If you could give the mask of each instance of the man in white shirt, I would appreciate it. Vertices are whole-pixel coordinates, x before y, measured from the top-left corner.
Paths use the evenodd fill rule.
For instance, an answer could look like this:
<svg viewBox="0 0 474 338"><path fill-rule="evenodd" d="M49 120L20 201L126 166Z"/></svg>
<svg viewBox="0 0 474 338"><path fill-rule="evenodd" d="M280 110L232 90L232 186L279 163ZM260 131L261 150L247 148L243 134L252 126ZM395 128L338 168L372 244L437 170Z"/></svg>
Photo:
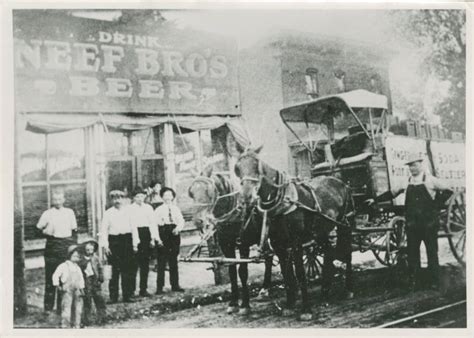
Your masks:
<svg viewBox="0 0 474 338"><path fill-rule="evenodd" d="M155 211L155 218L159 231L159 236L163 244L157 248L158 271L157 282L157 294L163 294L164 278L166 263L167 261L169 266L170 281L171 287L173 291L181 292L185 291L179 286L179 278L177 257L178 257L180 245L180 233L184 227L185 223L181 211L177 206L173 204L176 194L174 190L170 188L165 187L161 189L160 194L165 204L158 207Z"/></svg>
<svg viewBox="0 0 474 338"><path fill-rule="evenodd" d="M405 191L405 209L407 240L409 275L409 282L412 289L420 287L419 269L420 271L420 246L422 241L424 242L426 249L428 261L428 269L430 273L430 283L431 287L437 287L439 280L438 237L438 218L439 208L435 202L436 192L450 189L442 180L431 175L423 169L422 158L418 156L412 156L406 163L409 167L411 175L406 188L390 191L378 196L375 200L380 202L381 201L396 197L400 194Z"/></svg>
<svg viewBox="0 0 474 338"><path fill-rule="evenodd" d="M134 252L136 253L138 249L139 239L137 230L132 224L128 207L123 205L125 195L122 191L116 190L112 190L109 195L112 200L113 206L105 211L101 225L100 238L100 244L104 250L112 267L112 277L109 283L110 304L118 302L119 280L121 277L122 295L124 302L133 302L132 297L132 290L134 274Z"/></svg>
<svg viewBox="0 0 474 338"><path fill-rule="evenodd" d="M45 283L44 310L48 312L53 310L55 299L56 291L52 281L52 276L57 267L67 259L67 251L69 246L77 243L77 223L73 210L68 208L64 207L65 199L63 190L56 190L52 192L51 208L43 212L38 222L37 227L47 239L44 253L45 265ZM57 312L60 313L61 296L58 292L57 297Z"/></svg>
<svg viewBox="0 0 474 338"><path fill-rule="evenodd" d="M159 236L157 225L154 219L154 213L151 205L144 203L146 196L146 192L141 187L137 187L134 191L133 196L133 203L128 207L132 224L133 227L137 229L139 241L134 274L134 281L136 281L137 270L140 269L140 290L139 295L142 297L146 297L150 296L147 291L149 268L151 252L151 249L155 247L155 241L161 245L161 240ZM133 292L135 292L135 283L133 283Z"/></svg>

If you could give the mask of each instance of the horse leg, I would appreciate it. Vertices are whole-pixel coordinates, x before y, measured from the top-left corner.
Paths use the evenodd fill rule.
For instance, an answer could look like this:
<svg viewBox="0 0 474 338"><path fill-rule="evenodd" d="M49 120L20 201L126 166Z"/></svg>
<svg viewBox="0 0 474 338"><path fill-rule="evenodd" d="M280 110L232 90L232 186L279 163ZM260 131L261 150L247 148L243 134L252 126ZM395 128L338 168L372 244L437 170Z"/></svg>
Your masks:
<svg viewBox="0 0 474 338"><path fill-rule="evenodd" d="M235 264L231 264L228 268L229 275L231 286L231 299L229 303L228 307L226 311L229 314L233 313L238 311L238 305L239 295L237 275L237 269ZM231 245L221 245L221 249L225 257L230 258L235 258L235 248Z"/></svg>
<svg viewBox="0 0 474 338"><path fill-rule="evenodd" d="M250 307L249 300L250 296L247 282L248 282L248 263L239 264L238 272L242 286L242 302L240 308L239 313L244 315L250 313ZM245 248L240 248L241 258L249 258L249 248L247 247Z"/></svg>
<svg viewBox="0 0 474 338"><path fill-rule="evenodd" d="M302 302L302 313L300 316L300 320L307 321L312 320L312 316L310 304L308 294L307 282L306 275L303 262L303 248L300 242L296 248L294 256L295 262L295 267L296 275L300 285L301 290Z"/></svg>
<svg viewBox="0 0 474 338"><path fill-rule="evenodd" d="M277 253L280 263L281 270L284 280L287 299L286 306L282 313L285 316L293 315L296 301L296 281L293 269L293 263L291 257L291 250L282 249L279 253Z"/></svg>
<svg viewBox="0 0 474 338"><path fill-rule="evenodd" d="M273 255L267 255L265 259L265 267L263 284L261 289L259 292L259 298L265 298L269 297L269 290L271 286L271 280L273 261Z"/></svg>
<svg viewBox="0 0 474 338"><path fill-rule="evenodd" d="M334 255L333 248L328 245L324 253L324 259L322 271L322 279L321 294L321 298L323 302L327 302L329 295L334 275L334 271L335 269L333 264L334 260Z"/></svg>
<svg viewBox="0 0 474 338"><path fill-rule="evenodd" d="M344 248L346 268L345 274L346 298L351 300L354 296L353 288L352 253L352 232L350 228L344 230Z"/></svg>

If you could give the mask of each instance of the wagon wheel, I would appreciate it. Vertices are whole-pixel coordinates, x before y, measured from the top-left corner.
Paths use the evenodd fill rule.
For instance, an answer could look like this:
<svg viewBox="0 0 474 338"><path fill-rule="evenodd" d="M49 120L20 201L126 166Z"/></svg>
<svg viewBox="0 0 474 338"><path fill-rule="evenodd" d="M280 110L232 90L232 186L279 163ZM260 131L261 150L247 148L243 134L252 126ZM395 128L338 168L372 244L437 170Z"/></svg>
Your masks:
<svg viewBox="0 0 474 338"><path fill-rule="evenodd" d="M304 249L303 262L307 279L311 281L318 279L321 274L322 268L322 263L320 255L319 257L315 246L310 246Z"/></svg>
<svg viewBox="0 0 474 338"><path fill-rule="evenodd" d="M450 199L446 217L446 222L444 222L445 231L448 236L449 245L456 260L465 267L466 234L466 211L465 192L456 192Z"/></svg>
<svg viewBox="0 0 474 338"><path fill-rule="evenodd" d="M378 237L371 245L376 246L372 250L377 260L382 264L386 266L392 266L397 265L402 256L407 243L406 238L405 218L401 216L395 216L390 221L387 226L393 229L388 231L383 235Z"/></svg>

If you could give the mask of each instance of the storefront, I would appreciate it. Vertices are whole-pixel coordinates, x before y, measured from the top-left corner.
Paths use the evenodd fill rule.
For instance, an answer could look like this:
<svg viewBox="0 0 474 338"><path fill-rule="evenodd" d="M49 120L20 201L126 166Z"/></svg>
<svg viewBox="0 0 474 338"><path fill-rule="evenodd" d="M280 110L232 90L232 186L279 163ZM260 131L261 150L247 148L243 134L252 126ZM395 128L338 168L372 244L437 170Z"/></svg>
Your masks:
<svg viewBox="0 0 474 338"><path fill-rule="evenodd" d="M171 23L109 22L72 17L60 12L50 12L39 15L34 11L16 10L14 14L15 96L19 159L17 184L21 189L22 216L26 240L39 240L42 236L34 229L39 217L50 206L51 192L56 188L62 188L66 194L67 205L75 211L81 232L96 234L103 212L108 205L108 190L119 189L131 192L136 186L147 187L153 180L174 187L178 193L178 202L186 215L191 212L187 189L192 178L208 164L220 171L229 171L230 154L235 154L236 143L246 145L249 140L241 121L237 80L237 49L234 43L213 35L176 28Z"/></svg>

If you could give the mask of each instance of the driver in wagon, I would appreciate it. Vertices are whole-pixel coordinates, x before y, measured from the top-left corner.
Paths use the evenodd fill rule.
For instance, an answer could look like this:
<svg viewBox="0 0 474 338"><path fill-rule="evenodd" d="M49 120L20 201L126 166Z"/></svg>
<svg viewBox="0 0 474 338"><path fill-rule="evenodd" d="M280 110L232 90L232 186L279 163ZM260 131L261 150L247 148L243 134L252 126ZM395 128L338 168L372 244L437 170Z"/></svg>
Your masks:
<svg viewBox="0 0 474 338"><path fill-rule="evenodd" d="M420 245L423 240L426 250L428 262L429 284L431 288L437 288L439 284L438 236L438 205L436 201L436 197L437 191L445 191L450 189L444 181L431 175L423 166L423 158L420 156L412 156L405 164L409 167L410 175L406 188L402 188L394 191L388 191L378 196L374 199L367 200L368 204L390 200L405 192L405 208L407 243L407 248L409 276L408 280L411 291L421 287L420 268Z"/></svg>

